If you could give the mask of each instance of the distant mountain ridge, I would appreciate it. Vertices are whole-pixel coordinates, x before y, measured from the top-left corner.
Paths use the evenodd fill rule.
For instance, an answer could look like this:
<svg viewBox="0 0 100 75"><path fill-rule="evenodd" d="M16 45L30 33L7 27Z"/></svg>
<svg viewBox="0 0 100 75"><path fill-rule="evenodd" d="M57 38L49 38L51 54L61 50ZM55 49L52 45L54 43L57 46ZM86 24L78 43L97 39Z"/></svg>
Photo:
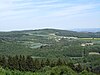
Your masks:
<svg viewBox="0 0 100 75"><path fill-rule="evenodd" d="M9 37L13 36L11 37L17 36L15 37L21 36L19 37L26 35L28 36L33 35L45 35L52 34L52 33L58 36L64 36L69 37L73 37L86 38L93 38L91 37L96 38L100 38L100 32L93 32L87 31L83 31L77 30L79 31L72 30L74 31L69 30L65 30L53 29L38 29L36 30L26 30L18 31L4 32L0 32L0 37L3 36L11 36ZM98 30L100 29L96 30L96 31L100 31Z"/></svg>
<svg viewBox="0 0 100 75"><path fill-rule="evenodd" d="M75 28L77 29L72 29L73 31L82 32L100 32L100 28Z"/></svg>

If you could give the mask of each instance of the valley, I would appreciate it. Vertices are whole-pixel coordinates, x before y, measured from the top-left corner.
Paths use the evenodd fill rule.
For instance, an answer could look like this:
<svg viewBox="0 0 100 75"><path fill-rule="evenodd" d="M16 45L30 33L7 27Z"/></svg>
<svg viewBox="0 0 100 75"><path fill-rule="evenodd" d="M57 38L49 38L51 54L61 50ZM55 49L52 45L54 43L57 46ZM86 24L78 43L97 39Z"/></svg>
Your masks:
<svg viewBox="0 0 100 75"><path fill-rule="evenodd" d="M74 65L78 63L83 67L85 66L89 68L93 67L92 68L92 70L94 70L98 67L100 68L100 36L100 32L93 33L89 33L77 32L65 30L49 29L41 29L37 30L32 30L18 31L4 32L0 32L0 56L4 56L3 55L7 58L9 57L7 56L13 56L13 57L17 55L20 56L20 55L24 55L25 57L30 56L31 56L32 59L45 60L47 59L52 60L64 59L65 62L68 63L73 63ZM92 72L98 73L98 71L94 71ZM99 72L100 74L100 71Z"/></svg>

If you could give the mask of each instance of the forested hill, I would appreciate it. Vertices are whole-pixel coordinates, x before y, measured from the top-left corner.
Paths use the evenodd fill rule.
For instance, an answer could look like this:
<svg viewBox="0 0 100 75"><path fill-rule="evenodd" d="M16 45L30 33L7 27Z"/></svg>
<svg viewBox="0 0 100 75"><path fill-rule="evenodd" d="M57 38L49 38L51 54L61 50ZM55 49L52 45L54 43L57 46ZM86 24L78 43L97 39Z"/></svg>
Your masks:
<svg viewBox="0 0 100 75"><path fill-rule="evenodd" d="M91 67L92 65L92 70L95 71L95 69L98 73L98 68L100 64L100 32L92 33L85 33L70 31L66 30L50 29L40 29L38 30L30 30L18 31L4 32L0 32L0 55L2 59L2 55L6 56L8 59L8 56L16 56L24 55L25 57L27 56L31 56L31 58L36 59L45 59L50 58L48 59L53 60L51 62L56 59L61 58L65 60L66 61L71 62L71 61L76 64L77 64L77 62L81 63L83 67L86 63L87 67ZM84 48L83 46L84 44ZM84 57L83 55L84 53ZM56 62L55 60L54 62ZM12 65L12 62L11 63Z"/></svg>
<svg viewBox="0 0 100 75"><path fill-rule="evenodd" d="M33 34L37 35L35 34L40 35L44 35L53 34L58 36L62 36L73 37L86 38L100 38L100 32L79 32L66 30L52 29L40 29L36 30L28 30L18 31L4 32L0 32L0 37L5 36L9 36L16 37L14 36L19 37L26 35L35 35Z"/></svg>
<svg viewBox="0 0 100 75"><path fill-rule="evenodd" d="M100 32L100 28L79 28L75 29L71 29L78 32Z"/></svg>

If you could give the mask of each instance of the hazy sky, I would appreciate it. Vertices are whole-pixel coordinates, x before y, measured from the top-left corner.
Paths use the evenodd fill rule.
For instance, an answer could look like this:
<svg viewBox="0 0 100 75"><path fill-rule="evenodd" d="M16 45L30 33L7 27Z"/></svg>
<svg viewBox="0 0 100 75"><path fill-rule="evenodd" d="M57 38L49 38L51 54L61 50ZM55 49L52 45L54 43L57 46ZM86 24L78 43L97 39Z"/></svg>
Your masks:
<svg viewBox="0 0 100 75"><path fill-rule="evenodd" d="M68 29L81 28L96 28L100 27L100 0L0 0L0 31L15 30L33 29L48 28Z"/></svg>

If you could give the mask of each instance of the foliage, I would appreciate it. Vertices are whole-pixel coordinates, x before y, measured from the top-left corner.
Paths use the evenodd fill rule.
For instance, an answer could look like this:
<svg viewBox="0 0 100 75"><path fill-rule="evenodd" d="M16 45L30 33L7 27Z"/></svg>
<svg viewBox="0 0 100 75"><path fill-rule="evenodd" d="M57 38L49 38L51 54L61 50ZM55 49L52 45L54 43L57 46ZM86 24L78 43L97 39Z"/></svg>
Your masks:
<svg viewBox="0 0 100 75"><path fill-rule="evenodd" d="M59 72L63 66L65 74L66 72L67 67L66 69L64 66L66 66L72 70L81 74L87 74L89 73L87 71L92 71L92 72L99 73L100 57L100 55L92 55L88 54L91 52L95 52L100 53L100 39L99 41L100 36L100 32L92 33L86 33L70 31L63 30L49 29L45 29L41 30L30 30L22 31L4 32L0 32L0 64L4 69L8 68L11 70L3 70L6 71L11 74L14 70L14 73L16 72L15 70L19 70L20 74L22 70L23 72L28 71L35 72L31 74L42 75L42 74L44 75L44 72L48 73L52 73L50 74L53 75L55 74L55 70L57 70L57 74L59 74L58 70ZM95 45L82 47L81 44L90 43L92 43L93 42L94 44ZM84 70L88 69L86 71L82 71ZM40 71L41 73L38 72ZM63 73L62 71L61 74ZM85 69L84 67L85 65ZM70 69L69 70L70 72ZM83 73L80 73L81 72Z"/></svg>

